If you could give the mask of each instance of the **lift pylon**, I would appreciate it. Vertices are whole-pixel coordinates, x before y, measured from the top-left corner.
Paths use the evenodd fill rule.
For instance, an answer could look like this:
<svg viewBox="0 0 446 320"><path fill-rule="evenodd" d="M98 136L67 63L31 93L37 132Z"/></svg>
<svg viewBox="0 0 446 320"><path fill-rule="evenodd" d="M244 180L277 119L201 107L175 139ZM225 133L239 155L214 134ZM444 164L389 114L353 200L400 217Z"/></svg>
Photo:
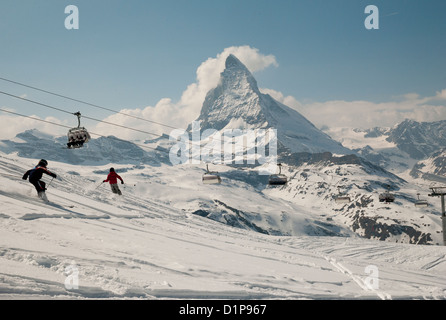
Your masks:
<svg viewBox="0 0 446 320"><path fill-rule="evenodd" d="M435 197L440 197L441 199L442 222L443 234L443 245L446 246L446 219L445 204L446 186L441 186L443 187L431 187L432 193L428 196Z"/></svg>

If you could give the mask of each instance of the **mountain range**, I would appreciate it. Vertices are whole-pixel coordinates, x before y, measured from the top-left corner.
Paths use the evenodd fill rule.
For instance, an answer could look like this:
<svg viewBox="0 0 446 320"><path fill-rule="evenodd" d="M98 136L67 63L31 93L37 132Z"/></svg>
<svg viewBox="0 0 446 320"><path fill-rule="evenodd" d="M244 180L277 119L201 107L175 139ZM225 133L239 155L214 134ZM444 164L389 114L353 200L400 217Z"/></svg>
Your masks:
<svg viewBox="0 0 446 320"><path fill-rule="evenodd" d="M299 213L282 209L277 201L300 206L306 218L299 218L299 232L312 235L346 236L349 232L372 239L423 244L439 244L441 240L441 226L437 203L433 203L421 212L414 206L418 193L427 194L427 184L423 179L407 180L416 177L428 177L432 169L436 175L443 175L444 154L437 155L441 160L432 159L429 163L419 164L413 174L401 178L389 163L396 164L398 158L407 167L406 154L416 158L409 158L415 163L435 150L435 146L424 147L428 142L441 144L438 139L429 135L429 128L440 128L441 124L419 124L409 121L387 130L377 128L366 131L354 130L355 134L365 141L385 141L387 148L376 150L370 146L349 149L317 128L300 114L259 91L256 80L243 63L233 55L229 55L218 86L208 93L197 121L201 122L201 130L211 129L221 131L229 129L277 129L279 153L278 157L289 180L286 186L268 187L268 177L260 175L256 166L219 166L223 180L222 188L240 187L254 199L258 196L272 198L270 207L253 209L226 192L220 194L215 190L212 198L195 201L190 198L188 207L191 213L240 228L245 228L267 234L282 235L296 235L296 227L287 225L287 221L295 221ZM36 159L43 158L61 163L79 166L102 166L111 164L123 172L146 168L160 167L173 172L186 170L184 165L177 169L169 162L168 151L172 144L167 136L141 144L137 144L114 137L103 137L91 140L83 149L69 150L64 147L66 138L46 136L34 129L18 134L14 140L0 141L0 151L9 154L17 153L20 157ZM397 198L394 204L382 204L378 202L379 194L388 191L394 192ZM167 180L160 176L155 180L163 185L175 184L175 178L166 172ZM336 197L340 194L348 195L352 201L346 204L337 204ZM173 205L185 202L184 196L177 194L178 198L168 197ZM192 170L204 170L204 164L196 165L185 165ZM280 222L268 213L273 208L280 215ZM410 139L417 140L410 150Z"/></svg>
<svg viewBox="0 0 446 320"><path fill-rule="evenodd" d="M328 134L348 147L364 158L386 169L398 174L402 174L416 178L433 179L433 181L442 180L445 171L444 162L441 161L443 152L446 148L445 129L446 121L426 122L419 122L411 120L406 120L390 128L382 128L378 127L370 129L351 129L341 128L329 130ZM420 174L420 168L423 168L423 175ZM429 166L424 162L429 159Z"/></svg>
<svg viewBox="0 0 446 320"><path fill-rule="evenodd" d="M406 120L396 125L393 129L384 130L379 128L369 130L365 137L373 136L377 137L381 135L386 137L386 141L393 143L397 146L398 149L404 152L414 159L421 160L429 157L440 150L446 148L446 121L426 122L419 122L412 120Z"/></svg>

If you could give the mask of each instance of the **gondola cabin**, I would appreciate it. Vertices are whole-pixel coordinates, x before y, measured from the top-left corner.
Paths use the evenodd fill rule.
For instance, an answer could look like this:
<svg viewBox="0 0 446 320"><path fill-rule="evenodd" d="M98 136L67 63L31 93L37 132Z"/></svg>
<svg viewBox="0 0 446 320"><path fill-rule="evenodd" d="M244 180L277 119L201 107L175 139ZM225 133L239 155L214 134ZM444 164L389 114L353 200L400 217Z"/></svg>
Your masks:
<svg viewBox="0 0 446 320"><path fill-rule="evenodd" d="M340 204L344 204L349 203L351 202L351 198L348 196L343 195L339 195L335 197L335 202Z"/></svg>
<svg viewBox="0 0 446 320"><path fill-rule="evenodd" d="M338 195L333 198L335 198L335 202L340 204L344 204L349 203L351 202L351 198L347 195L346 194L342 194L339 189L341 188L339 187L338 186L339 193Z"/></svg>
<svg viewBox="0 0 446 320"><path fill-rule="evenodd" d="M81 116L80 112L73 113L78 117L78 127L70 129L67 134L68 138L67 147L70 149L80 148L91 139L90 135L88 132L84 127L80 127L80 118Z"/></svg>
<svg viewBox="0 0 446 320"><path fill-rule="evenodd" d="M286 176L282 174L274 174L269 177L269 185L285 185L288 181L287 176Z"/></svg>
<svg viewBox="0 0 446 320"><path fill-rule="evenodd" d="M203 174L202 179L203 184L220 184L222 180L218 172L213 172L209 171L208 166L207 164L207 172Z"/></svg>
<svg viewBox="0 0 446 320"><path fill-rule="evenodd" d="M393 203L395 200L395 196L392 194L388 192L386 192L379 195L379 201L382 202L389 203Z"/></svg>
<svg viewBox="0 0 446 320"><path fill-rule="evenodd" d="M420 199L419 195L420 195L418 192L417 196L418 194L418 199L415 203L415 207L421 208L424 207L428 207L429 205L428 201L426 200Z"/></svg>
<svg viewBox="0 0 446 320"><path fill-rule="evenodd" d="M274 174L269 177L268 184L271 185L275 186L278 185L285 185L288 181L287 175L281 174L281 169L282 165L280 164L278 164L279 169L279 173L278 174Z"/></svg>
<svg viewBox="0 0 446 320"><path fill-rule="evenodd" d="M68 140L67 147L71 149L76 148L80 148L84 145L83 144L88 142L91 138L88 132L85 128L74 128L69 130L68 135Z"/></svg>

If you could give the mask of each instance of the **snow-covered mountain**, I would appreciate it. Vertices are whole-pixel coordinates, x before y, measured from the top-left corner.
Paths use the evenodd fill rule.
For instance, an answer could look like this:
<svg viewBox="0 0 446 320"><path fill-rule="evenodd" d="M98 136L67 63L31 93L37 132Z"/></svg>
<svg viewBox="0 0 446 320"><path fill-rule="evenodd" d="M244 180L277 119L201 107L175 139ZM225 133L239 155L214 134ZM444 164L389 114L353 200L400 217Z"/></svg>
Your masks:
<svg viewBox="0 0 446 320"><path fill-rule="evenodd" d="M354 153L318 129L298 112L273 99L270 95L261 93L253 76L243 63L233 55L229 55L226 61L226 68L222 73L218 86L208 92L202 107L201 113L197 120L201 122L202 131L209 129L220 131L226 129L266 129L270 128L277 129L279 148L283 147L292 152L307 152L314 153L326 151L341 154Z"/></svg>
<svg viewBox="0 0 446 320"><path fill-rule="evenodd" d="M428 157L442 149L446 146L446 121L426 122L419 122L407 119L391 128L380 128L378 127L364 130L356 129L354 130L359 134L363 134L364 142L371 141L372 144L381 138L385 140L389 145L393 145L401 151L408 155L410 158L420 160Z"/></svg>
<svg viewBox="0 0 446 320"><path fill-rule="evenodd" d="M424 208L418 208L414 205L418 199L416 194L421 194L423 199L427 198L429 190L427 184L412 184L361 158L349 159L327 155L325 159L319 157L302 161L296 166L290 166L286 172L290 179L289 183L285 186L280 188L269 188L265 193L296 203L305 204L306 208L311 208L314 214L324 217L334 225L347 226L350 230L363 237L373 239L416 244L442 244L442 231L440 210L438 201L429 200L429 206ZM396 200L392 203L381 203L378 196L387 190L396 196ZM336 203L337 196L349 197L350 201L343 203Z"/></svg>
<svg viewBox="0 0 446 320"><path fill-rule="evenodd" d="M435 153L427 159L420 161L414 166L410 173L411 176L415 178L422 178L430 181L437 182L441 184L446 184L446 149Z"/></svg>
<svg viewBox="0 0 446 320"><path fill-rule="evenodd" d="M426 211L433 215L429 222L423 224L419 219L420 211L415 209L414 204L417 198L417 193L426 194L424 187L412 186L396 175L380 167L379 157L386 159L383 155L376 153L376 158L372 158L373 148L366 155L366 149L359 149L357 154L353 151L344 147L319 130L300 114L259 91L256 80L245 66L232 54L226 59L226 69L222 72L219 85L208 93L198 119L201 123L201 131L208 130L276 128L278 132L279 150L279 161L286 166L290 182L284 187L266 188L266 176L262 179L251 171L234 171L223 176L251 185L255 191L265 194L273 194L277 197L311 208L315 215L317 228L311 226L308 219L307 229L320 234L345 235L344 227L367 238L423 244L440 244L438 217L432 206ZM228 211L248 213L243 207L225 207L218 198L215 203L200 203L196 213L203 216L233 225L247 225L246 219L237 215L229 221L220 213ZM397 194L397 201L393 206L380 204L377 197L388 189ZM348 205L338 206L335 201L338 186L343 188L343 192L350 192L352 200ZM382 140L388 131L378 129L364 133L368 137ZM394 146L392 162L401 154L404 158L405 151L399 150L395 143L386 140L385 144ZM403 141L403 136L396 133L403 131L400 125L391 136L396 140ZM291 234L284 230L270 230L277 234ZM248 220L253 222L255 214ZM336 216L335 220L328 212ZM269 232L259 228L263 232Z"/></svg>
<svg viewBox="0 0 446 320"><path fill-rule="evenodd" d="M387 141L395 143L398 148L408 154L411 158L420 160L424 159L441 150L446 146L446 121L428 122L419 122L411 120L405 120L384 134L388 136Z"/></svg>
<svg viewBox="0 0 446 320"><path fill-rule="evenodd" d="M418 122L411 120L406 120L390 128L355 129L339 128L331 128L327 130L328 134L335 139L339 140L344 145L354 150L360 155L366 159L386 169L396 173L401 173L416 169L424 164L417 162L426 160L442 151L446 146L446 121L428 122ZM441 161L436 161L436 172L443 170L437 166L441 165ZM435 174L433 171L429 174Z"/></svg>

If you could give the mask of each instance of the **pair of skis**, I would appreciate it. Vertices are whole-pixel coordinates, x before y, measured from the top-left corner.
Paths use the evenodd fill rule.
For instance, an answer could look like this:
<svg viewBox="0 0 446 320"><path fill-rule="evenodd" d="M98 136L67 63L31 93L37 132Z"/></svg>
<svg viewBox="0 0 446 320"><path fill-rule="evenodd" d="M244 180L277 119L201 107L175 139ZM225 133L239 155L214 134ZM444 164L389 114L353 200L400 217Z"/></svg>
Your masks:
<svg viewBox="0 0 446 320"><path fill-rule="evenodd" d="M48 185L46 185L44 189L45 189L44 191L38 192L38 197L44 201L45 203L49 203L49 201L47 197L45 192L51 184L53 182L54 178L52 178Z"/></svg>
<svg viewBox="0 0 446 320"><path fill-rule="evenodd" d="M38 197L46 204L56 206L65 207L63 206L49 201L46 195L46 192L44 191L38 193ZM50 186L54 179L53 177L52 179L45 188L47 190L49 186ZM74 206L73 205L69 205L68 208L74 208Z"/></svg>

